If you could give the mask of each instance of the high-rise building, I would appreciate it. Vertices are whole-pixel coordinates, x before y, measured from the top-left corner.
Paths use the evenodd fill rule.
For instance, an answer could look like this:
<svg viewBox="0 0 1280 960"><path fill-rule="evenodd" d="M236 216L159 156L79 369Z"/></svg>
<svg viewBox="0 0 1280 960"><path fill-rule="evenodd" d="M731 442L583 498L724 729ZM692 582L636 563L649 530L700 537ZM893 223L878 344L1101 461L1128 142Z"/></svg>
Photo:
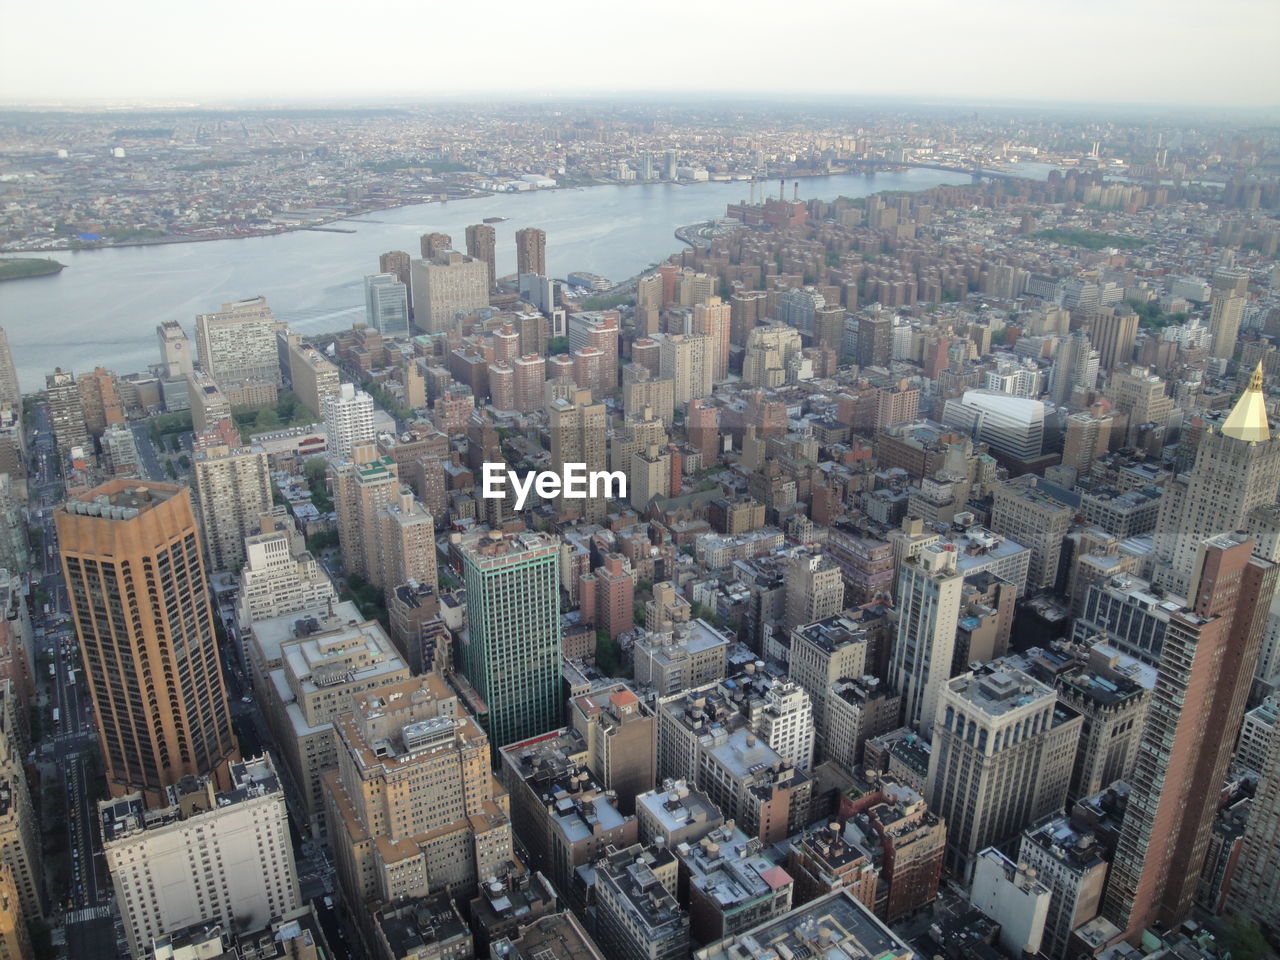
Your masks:
<svg viewBox="0 0 1280 960"><path fill-rule="evenodd" d="M1090 413L1076 413L1068 417L1061 465L1072 468L1079 477L1087 476L1094 461L1108 452L1112 421L1109 415L1096 416Z"/></svg>
<svg viewBox="0 0 1280 960"><path fill-rule="evenodd" d="M619 810L626 816L636 812L636 797L652 789L656 781L656 719L654 713L626 684L616 683L570 699L570 725L582 735L586 745L586 766L605 788L615 793Z"/></svg>
<svg viewBox="0 0 1280 960"><path fill-rule="evenodd" d="M302 610L320 608L338 598L333 584L317 560L307 551L300 535L284 528L277 529L271 516L265 516L259 520L259 531L246 537L244 543L246 559L241 569L237 602L237 619L242 631L255 622Z"/></svg>
<svg viewBox="0 0 1280 960"><path fill-rule="evenodd" d="M915 557L907 559L901 566L898 578L898 630L891 652L890 677L895 689L903 698L905 721L927 737L932 729L941 693L950 675L964 583L964 573L956 568L957 554L954 545L943 542L924 546Z"/></svg>
<svg viewBox="0 0 1280 960"><path fill-rule="evenodd" d="M1104 849L1092 833L1078 829L1067 817L1055 816L1024 831L1017 860L1035 871L1035 875L1049 888L1050 898L1041 947L1042 956L1066 957L1072 931L1095 917L1100 909L1108 865Z"/></svg>
<svg viewBox="0 0 1280 960"><path fill-rule="evenodd" d="M712 295L705 304L698 304L693 307L693 333L710 337L711 376L715 383L723 382L728 375L731 319L732 309L730 304L721 301L719 297Z"/></svg>
<svg viewBox="0 0 1280 960"><path fill-rule="evenodd" d="M640 512L647 510L650 503L655 497L662 498L669 497L671 490L671 455L656 444L649 444L646 448L634 450L628 472L629 494L629 501L632 508Z"/></svg>
<svg viewBox="0 0 1280 960"><path fill-rule="evenodd" d="M1218 785L1224 782L1232 751L1232 732L1239 730L1270 604L1275 594L1280 567L1253 557L1254 542L1238 534L1230 533L1201 540L1193 561L1187 607L1169 616L1157 676L1130 783L1132 791L1109 875L1103 912L1132 941L1155 923L1172 930L1189 916L1218 806Z"/></svg>
<svg viewBox="0 0 1280 960"><path fill-rule="evenodd" d="M891 314L878 312L871 315L859 317L857 323L857 364L861 367L888 367L892 358L893 332L893 319Z"/></svg>
<svg viewBox="0 0 1280 960"><path fill-rule="evenodd" d="M176 321L165 321L156 327L161 359L161 374L164 379L172 379L191 375L193 371L194 357L190 342L181 325Z"/></svg>
<svg viewBox="0 0 1280 960"><path fill-rule="evenodd" d="M459 318L489 306L488 266L482 261L473 259L453 250L449 249L436 253L432 258L413 261L411 269L415 324L422 331L429 334L444 333L454 328Z"/></svg>
<svg viewBox="0 0 1280 960"><path fill-rule="evenodd" d="M356 445L351 459L330 462L329 469L344 569L382 586L381 518L385 509L396 501L401 490L397 463L390 457L378 457L372 444ZM390 587L404 581L395 580Z"/></svg>
<svg viewBox="0 0 1280 960"><path fill-rule="evenodd" d="M411 258L410 254L404 251L390 251L379 255L379 273L394 275L397 279L407 287L410 283L410 270Z"/></svg>
<svg viewBox="0 0 1280 960"><path fill-rule="evenodd" d="M365 303L365 316L368 326L386 338L406 337L410 334L409 311L407 287L394 274L384 273L364 277Z"/></svg>
<svg viewBox="0 0 1280 960"><path fill-rule="evenodd" d="M326 425L327 451L330 458L337 460L351 458L357 446L374 442L374 425L373 421L374 403L371 396L350 383L342 383L336 393L326 394L322 399L322 411Z"/></svg>
<svg viewBox="0 0 1280 960"><path fill-rule="evenodd" d="M1127 369L1120 367L1113 372L1108 381L1106 395L1112 402L1114 412L1126 417L1128 425L1124 445L1133 447L1142 427L1148 424L1155 424L1161 431L1166 426L1174 407L1173 400L1167 395L1165 382L1147 369L1131 367Z"/></svg>
<svg viewBox="0 0 1280 960"><path fill-rule="evenodd" d="M37 921L44 916L44 879L39 818L33 805L26 779L24 739L25 719L19 720L19 711L26 711L13 682L0 679L0 796L5 800L0 805L0 870L4 871L17 902L9 905L17 917L17 925L21 927L24 920Z"/></svg>
<svg viewBox="0 0 1280 960"><path fill-rule="evenodd" d="M447 234L439 232L432 232L420 235L420 252L423 260L431 260L440 253L453 250L452 238Z"/></svg>
<svg viewBox="0 0 1280 960"><path fill-rule="evenodd" d="M46 390L51 428L60 453L65 459L75 447L87 450L89 439L80 392L73 373L56 368L54 372L46 376Z"/></svg>
<svg viewBox="0 0 1280 960"><path fill-rule="evenodd" d="M801 626L833 617L843 609L844 585L839 567L829 558L819 554L802 554L792 558L787 567L785 579L784 626L789 632Z"/></svg>
<svg viewBox="0 0 1280 960"><path fill-rule="evenodd" d="M655 273L638 279L636 286L636 300L634 330L637 337L646 337L660 331L660 316L663 304L662 277Z"/></svg>
<svg viewBox="0 0 1280 960"><path fill-rule="evenodd" d="M14 880L13 871L6 865L0 863L0 960L30 960L34 957L26 919Z"/></svg>
<svg viewBox="0 0 1280 960"><path fill-rule="evenodd" d="M271 511L273 496L267 455L261 446L235 448L222 444L205 447L196 451L192 462L194 502L203 533L210 571L236 570L245 560L245 539L255 531L262 517Z"/></svg>
<svg viewBox="0 0 1280 960"><path fill-rule="evenodd" d="M713 390L713 359L711 355L712 339L704 335L669 334L658 337L660 373L661 377L673 381L673 401L678 406L682 406L692 400L710 395Z"/></svg>
<svg viewBox="0 0 1280 960"><path fill-rule="evenodd" d="M105 761L105 779L113 798L140 790L148 807L167 803L165 790L187 776L212 776L219 788L230 788L229 766L237 754L220 667L209 594L189 492L183 487L132 480L115 480L68 500L55 516L67 589Z"/></svg>
<svg viewBox="0 0 1280 960"><path fill-rule="evenodd" d="M517 264L517 275L533 274L546 276L546 235L543 230L536 228L524 228L515 232Z"/></svg>
<svg viewBox="0 0 1280 960"><path fill-rule="evenodd" d="M701 455L703 469L714 466L720 454L719 409L712 401L703 398L689 402L686 413L686 431L689 441L689 445Z"/></svg>
<svg viewBox="0 0 1280 960"><path fill-rule="evenodd" d="M637 844L618 850L611 850L595 863L596 939L607 954L620 960L684 960L689 954L689 916L676 900L675 893L662 883L657 860L668 860L670 872L675 872L676 862L671 851L661 849L647 850Z"/></svg>
<svg viewBox="0 0 1280 960"><path fill-rule="evenodd" d="M276 322L264 297L223 304L220 312L198 315L196 319L196 337L200 367L223 386L246 381L263 381L281 385L282 379L276 347Z"/></svg>
<svg viewBox="0 0 1280 960"><path fill-rule="evenodd" d="M481 528L464 537L458 534L453 546L460 555L462 572L468 595L468 628L460 645L462 671L486 705L489 736L495 745L502 746L547 732L557 727L561 709L559 593L558 572L560 545L557 539L545 533L506 534Z"/></svg>
<svg viewBox="0 0 1280 960"><path fill-rule="evenodd" d="M992 531L1031 548L1031 559L1027 585L1030 591L1054 587L1057 581L1063 542L1074 516L1073 508L1051 496L1042 489L1040 480L1033 475L1024 475L995 486L990 526Z"/></svg>
<svg viewBox="0 0 1280 960"><path fill-rule="evenodd" d="M289 376L292 389L302 404L316 416L324 416L324 398L340 392L341 374L337 366L309 344L300 343L288 347L288 359Z"/></svg>
<svg viewBox="0 0 1280 960"><path fill-rule="evenodd" d="M1165 485L1154 537L1153 583L1181 597L1189 597L1201 542L1208 538L1246 528L1252 511L1275 503L1280 485L1280 437L1273 436L1268 422L1260 363L1248 386L1220 426L1207 426L1197 445L1195 462L1189 473L1172 478Z"/></svg>
<svg viewBox="0 0 1280 960"><path fill-rule="evenodd" d="M8 404L21 410L21 391L12 354L4 328L0 326L0 404Z"/></svg>
<svg viewBox="0 0 1280 960"><path fill-rule="evenodd" d="M208 777L187 777L166 789L163 807L151 808L137 792L99 803L103 851L123 919L131 957L150 957L153 939L202 921L217 921L229 929L256 929L267 925L271 919L295 910L302 903L283 789L269 755L230 765L230 781L221 789Z"/></svg>
<svg viewBox="0 0 1280 960"><path fill-rule="evenodd" d="M1236 874L1232 883L1229 904L1231 910L1275 929L1280 922L1280 736L1273 733L1270 739L1269 752L1262 766L1263 770L1245 828Z"/></svg>
<svg viewBox="0 0 1280 960"><path fill-rule="evenodd" d="M1138 315L1126 303L1117 306L1103 307L1093 314L1090 335L1092 342L1096 345L1099 355L1099 370L1110 379L1110 373L1119 363L1129 363L1132 359L1139 323Z"/></svg>
<svg viewBox="0 0 1280 960"><path fill-rule="evenodd" d="M496 229L488 224L476 224L466 227L465 236L466 253L470 257L486 264L488 273L488 281L490 289L494 288L496 277Z"/></svg>
<svg viewBox="0 0 1280 960"><path fill-rule="evenodd" d="M327 814L338 877L349 910L367 909L371 904L447 891L455 896L471 893L478 881L504 874L512 856L512 835L506 800L491 772L490 742L439 675L429 674L388 685L352 699L354 710L337 719L338 767L325 775Z"/></svg>
<svg viewBox="0 0 1280 960"><path fill-rule="evenodd" d="M1041 456L1044 439L1045 406L1041 401L1008 395L996 390L966 390L961 398L946 400L941 421L946 425L966 430L977 441L988 444L992 451L1004 454L1022 461L1031 461Z"/></svg>
<svg viewBox="0 0 1280 960"><path fill-rule="evenodd" d="M619 340L620 314L615 310L576 312L568 315L567 330L570 352L576 356L580 351L595 350L600 352L597 395L612 394L617 386L617 369L619 365ZM586 382L579 382L579 386L587 386Z"/></svg>
<svg viewBox="0 0 1280 960"><path fill-rule="evenodd" d="M590 390L578 390L572 401L557 399L548 406L551 468L563 477L566 463L585 464L588 473L605 470L607 466L607 434L608 418L604 403L592 401ZM609 510L607 498L600 496L580 500L561 497L556 504L558 511L579 513L589 522L595 523L603 520Z"/></svg>
<svg viewBox="0 0 1280 960"><path fill-rule="evenodd" d="M81 395L81 402L87 429L92 436L100 437L109 425L125 423L124 410L119 397L118 381L114 372L99 367L90 373L81 374L76 383Z"/></svg>
<svg viewBox="0 0 1280 960"><path fill-rule="evenodd" d="M1245 302L1245 298L1227 289L1215 289L1211 300L1209 322L1212 337L1209 350L1209 356L1223 360L1231 360L1236 350L1238 334L1243 317Z"/></svg>
<svg viewBox="0 0 1280 960"><path fill-rule="evenodd" d="M799 331L780 323L770 323L752 328L747 335L742 378L749 385L765 388L775 388L792 379L792 362L801 353L802 345Z"/></svg>
<svg viewBox="0 0 1280 960"><path fill-rule="evenodd" d="M944 683L937 704L926 791L930 807L947 825L947 863L955 875L969 881L980 851L1015 839L1024 828L1064 806L1082 719L1058 704L1054 690L1019 669L997 660Z"/></svg>

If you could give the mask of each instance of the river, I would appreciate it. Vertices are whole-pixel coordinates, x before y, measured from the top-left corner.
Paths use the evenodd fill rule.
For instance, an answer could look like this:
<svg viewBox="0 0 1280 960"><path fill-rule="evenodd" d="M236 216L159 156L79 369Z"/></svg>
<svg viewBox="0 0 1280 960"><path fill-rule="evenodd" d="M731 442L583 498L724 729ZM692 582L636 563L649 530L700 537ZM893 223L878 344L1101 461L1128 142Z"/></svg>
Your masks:
<svg viewBox="0 0 1280 960"><path fill-rule="evenodd" d="M547 268L554 277L581 270L622 281L683 247L673 234L676 227L724 215L726 204L748 198L746 182L666 183L541 191L401 207L331 224L357 231L350 234L302 231L252 238L55 253L68 268L57 275L0 283L0 323L6 330L23 390L43 389L45 375L58 366L79 373L99 365L123 374L145 370L159 359L154 328L164 320L178 320L193 337L195 315L216 310L223 302L264 295L276 316L303 333L344 329L363 317L363 276L376 272L380 253L400 249L418 257L418 236L431 230L447 233L462 250L465 227L488 217L509 217L497 225L497 267L500 277L515 271L514 232L523 226L538 226L547 232ZM923 190L940 184L968 182L963 174L916 169L895 173L840 175L800 180L800 199L862 196L885 190ZM1046 177L1048 166L1024 164L1027 176Z"/></svg>

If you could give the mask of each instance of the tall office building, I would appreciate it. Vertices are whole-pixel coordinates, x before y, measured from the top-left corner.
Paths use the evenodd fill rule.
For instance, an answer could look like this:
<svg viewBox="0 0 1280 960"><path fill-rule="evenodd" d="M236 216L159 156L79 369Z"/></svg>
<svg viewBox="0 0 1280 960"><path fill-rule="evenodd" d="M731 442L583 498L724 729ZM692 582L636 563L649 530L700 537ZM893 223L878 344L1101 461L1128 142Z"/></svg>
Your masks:
<svg viewBox="0 0 1280 960"><path fill-rule="evenodd" d="M422 331L429 334L444 333L455 328L457 319L489 306L488 268L486 264L452 250L445 250L435 254L432 258L412 261L411 271L415 324Z"/></svg>
<svg viewBox="0 0 1280 960"><path fill-rule="evenodd" d="M462 671L487 706L487 727L492 744L499 747L548 732L558 726L561 713L560 683L561 653L559 611L559 540L545 533L508 534L481 529L465 536L455 535L468 597L468 628L461 643Z"/></svg>
<svg viewBox="0 0 1280 960"><path fill-rule="evenodd" d="M488 224L476 224L466 227L465 236L466 252L469 257L485 263L488 270L488 281L490 290L494 287L496 278L496 229Z"/></svg>
<svg viewBox="0 0 1280 960"><path fill-rule="evenodd" d="M1113 410L1127 417L1128 425L1124 446L1134 446L1138 437L1140 428L1150 423L1162 429L1167 425L1174 406L1173 401L1166 393L1166 386L1163 380L1146 369L1130 367L1116 369L1109 379L1105 396L1113 402Z"/></svg>
<svg viewBox="0 0 1280 960"><path fill-rule="evenodd" d="M860 367L876 366L888 368L892 357L893 335L893 318L890 313L879 313L858 318L857 337L857 362Z"/></svg>
<svg viewBox="0 0 1280 960"><path fill-rule="evenodd" d="M1280 567L1252 556L1254 543L1239 534L1230 533L1201 540L1195 555L1187 594L1189 605L1169 616L1156 679L1130 783L1131 793L1112 864L1102 912L1134 941L1155 923L1172 930L1189 916L1209 842L1232 749L1232 732L1239 729Z"/></svg>
<svg viewBox="0 0 1280 960"><path fill-rule="evenodd" d="M350 383L342 383L337 393L330 393L323 397L321 404L326 427L328 456L332 459L350 459L356 446L374 442L374 427L373 420L374 402L371 396Z"/></svg>
<svg viewBox="0 0 1280 960"><path fill-rule="evenodd" d="M69 456L72 449L78 447L88 452L89 436L86 424L80 391L73 373L56 368L54 372L46 376L46 390L51 428L58 448L63 457Z"/></svg>
<svg viewBox="0 0 1280 960"><path fill-rule="evenodd" d="M55 514L65 579L105 762L105 778L113 798L140 790L148 807L167 804L166 789L187 776L212 776L219 788L230 788L229 765L237 757L214 634L214 620L189 492L183 486L115 480L68 500Z"/></svg>
<svg viewBox="0 0 1280 960"><path fill-rule="evenodd" d="M336 720L337 766L323 777L329 832L339 880L349 910L358 911L379 902L393 902L446 890L454 896L470 895L477 882L500 875L512 857L512 834L504 796L491 772L490 742L438 674L400 680L352 698L349 710Z"/></svg>
<svg viewBox="0 0 1280 960"><path fill-rule="evenodd" d="M1077 476L1087 476L1094 461L1108 452L1112 421L1109 415L1096 416L1091 413L1076 413L1067 418L1062 464L1076 471Z"/></svg>
<svg viewBox="0 0 1280 960"><path fill-rule="evenodd" d="M819 554L802 554L792 558L786 569L784 595L784 626L790 632L798 627L833 617L843 609L844 587L840 569L830 558Z"/></svg>
<svg viewBox="0 0 1280 960"><path fill-rule="evenodd" d="M891 652L891 681L903 700L905 723L916 728L927 738L932 730L940 694L950 675L965 575L956 568L957 555L954 545L945 542L927 545L913 558L908 558L901 566L898 578L898 630Z"/></svg>
<svg viewBox="0 0 1280 960"><path fill-rule="evenodd" d="M141 794L135 793L99 804L104 856L120 908L132 957L150 958L153 939L196 923L215 920L228 929L252 930L296 909L302 902L291 841L284 792L269 755L260 758L231 764L229 783L221 790L208 778L188 777L168 789L161 808L149 810Z"/></svg>
<svg viewBox="0 0 1280 960"><path fill-rule="evenodd" d="M636 303L634 321L634 329L636 337L646 337L660 331L660 316L663 305L662 277L655 273L638 279L636 286Z"/></svg>
<svg viewBox="0 0 1280 960"><path fill-rule="evenodd" d="M1209 352L1210 356L1222 360L1231 360L1236 350L1238 334L1243 317L1245 302L1245 298L1228 289L1215 289L1212 295L1209 318L1211 337Z"/></svg>
<svg viewBox="0 0 1280 960"><path fill-rule="evenodd" d="M271 516L264 516L260 522L260 530L245 538L246 561L240 572L237 606L237 620L243 632L255 622L302 610L322 608L328 603L337 601L337 595L332 582L319 563L305 548L301 535L291 529L277 528Z"/></svg>
<svg viewBox="0 0 1280 960"><path fill-rule="evenodd" d="M364 277L366 324L385 338L407 337L410 333L408 295L406 285L389 272Z"/></svg>
<svg viewBox="0 0 1280 960"><path fill-rule="evenodd" d="M1041 818L1060 809L1065 802L1082 721L1078 715L1059 706L1053 689L1013 666L997 661L944 683L937 705L926 791L930 809L947 824L947 865L967 884L981 850L1015 840L1021 831Z"/></svg>
<svg viewBox="0 0 1280 960"><path fill-rule="evenodd" d="M1131 362L1140 320L1135 311L1125 303L1117 306L1101 307L1092 317L1090 337L1097 348L1099 356L1099 370L1110 379L1110 374L1117 364Z"/></svg>
<svg viewBox="0 0 1280 960"><path fill-rule="evenodd" d="M536 228L524 228L515 232L517 264L517 275L535 274L546 276L546 235L543 230Z"/></svg>
<svg viewBox="0 0 1280 960"><path fill-rule="evenodd" d="M172 379L189 376L193 373L194 357L190 342L181 325L176 321L166 321L158 325L156 329L161 358L161 374L163 379Z"/></svg>
<svg viewBox="0 0 1280 960"><path fill-rule="evenodd" d="M204 536L206 552L211 572L236 570L245 560L245 538L253 534L258 527L261 517L270 513L273 499L267 454L260 446L236 448L221 444L197 450L192 465L195 507Z"/></svg>
<svg viewBox="0 0 1280 960"><path fill-rule="evenodd" d="M573 400L556 399L548 406L551 468L562 476L567 463L585 464L588 473L607 470L607 437L608 417L604 403L592 402L590 390L577 390ZM601 496L582 500L559 498L556 504L558 511L577 511L587 522L596 523L603 521L608 511L608 500Z"/></svg>
<svg viewBox="0 0 1280 960"><path fill-rule="evenodd" d="M7 866L0 864L0 960L30 960L34 956L26 920L14 880L13 871Z"/></svg>
<svg viewBox="0 0 1280 960"><path fill-rule="evenodd" d="M1189 472L1171 479L1165 485L1155 532L1153 583L1180 597L1189 597L1200 544L1207 538L1247 528L1249 515L1256 509L1274 504L1280 485L1280 438L1273 436L1269 426L1262 383L1262 367L1260 363L1248 386L1220 427L1207 426L1197 446L1195 464Z"/></svg>
<svg viewBox="0 0 1280 960"><path fill-rule="evenodd" d="M1049 381L1049 394L1054 403L1060 406L1069 405L1076 390L1088 393L1096 387L1100 361L1099 352L1093 349L1088 336L1083 330L1077 330L1071 336L1060 342L1055 353Z"/></svg>
<svg viewBox="0 0 1280 960"><path fill-rule="evenodd" d="M1032 548L1027 583L1028 590L1054 587L1057 581L1063 542L1074 516L1073 508L1051 496L1041 488L1041 481L1036 476L1027 474L997 485L994 490L990 525L992 532Z"/></svg>
<svg viewBox="0 0 1280 960"><path fill-rule="evenodd" d="M275 320L264 297L223 304L220 312L198 315L196 319L196 339L200 364L205 373L224 385L247 381L263 381L280 385L282 381L276 346Z"/></svg>

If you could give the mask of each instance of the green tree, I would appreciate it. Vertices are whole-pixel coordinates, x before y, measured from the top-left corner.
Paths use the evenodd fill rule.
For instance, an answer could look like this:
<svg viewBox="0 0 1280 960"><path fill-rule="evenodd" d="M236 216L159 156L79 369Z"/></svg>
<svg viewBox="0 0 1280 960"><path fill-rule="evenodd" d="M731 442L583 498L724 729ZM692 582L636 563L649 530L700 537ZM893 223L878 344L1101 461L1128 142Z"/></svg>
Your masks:
<svg viewBox="0 0 1280 960"><path fill-rule="evenodd" d="M548 355L554 355L568 352L569 342L566 336L553 337L548 340L547 349Z"/></svg>
<svg viewBox="0 0 1280 960"><path fill-rule="evenodd" d="M1229 950L1232 960L1263 960L1275 956L1258 926L1244 917L1235 916L1225 920L1222 938L1224 946Z"/></svg>
<svg viewBox="0 0 1280 960"><path fill-rule="evenodd" d="M596 666L604 674L611 677L619 676L621 672L621 651L615 640L604 630L599 630L597 634L596 651Z"/></svg>
<svg viewBox="0 0 1280 960"><path fill-rule="evenodd" d="M166 460L164 465L166 473L170 480L177 480L177 471L172 461L170 460Z"/></svg>

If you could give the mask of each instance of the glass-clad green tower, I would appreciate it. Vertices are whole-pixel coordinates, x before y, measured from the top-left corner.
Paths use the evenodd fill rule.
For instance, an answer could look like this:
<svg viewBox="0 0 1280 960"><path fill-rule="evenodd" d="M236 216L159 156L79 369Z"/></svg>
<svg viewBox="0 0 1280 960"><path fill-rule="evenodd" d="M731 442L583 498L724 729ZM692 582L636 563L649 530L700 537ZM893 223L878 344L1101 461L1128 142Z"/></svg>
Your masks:
<svg viewBox="0 0 1280 960"><path fill-rule="evenodd" d="M549 534L528 532L509 534L483 529L467 534L453 545L460 557L467 594L468 626L461 644L462 671L487 708L486 723L492 745L495 749L556 729L561 723L561 632L559 618L559 540Z"/></svg>

